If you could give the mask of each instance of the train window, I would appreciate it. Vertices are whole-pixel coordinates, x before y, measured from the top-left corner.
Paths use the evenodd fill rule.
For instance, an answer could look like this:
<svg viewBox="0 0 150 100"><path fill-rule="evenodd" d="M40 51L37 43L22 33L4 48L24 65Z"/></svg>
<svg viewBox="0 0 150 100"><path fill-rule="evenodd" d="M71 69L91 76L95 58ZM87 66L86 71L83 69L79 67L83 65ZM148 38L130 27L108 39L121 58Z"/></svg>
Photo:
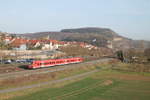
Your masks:
<svg viewBox="0 0 150 100"><path fill-rule="evenodd" d="M55 64L54 60L53 62L50 63Z"/></svg>
<svg viewBox="0 0 150 100"><path fill-rule="evenodd" d="M73 62L75 60L70 60Z"/></svg>
<svg viewBox="0 0 150 100"><path fill-rule="evenodd" d="M56 63L60 63L60 61L56 61Z"/></svg>

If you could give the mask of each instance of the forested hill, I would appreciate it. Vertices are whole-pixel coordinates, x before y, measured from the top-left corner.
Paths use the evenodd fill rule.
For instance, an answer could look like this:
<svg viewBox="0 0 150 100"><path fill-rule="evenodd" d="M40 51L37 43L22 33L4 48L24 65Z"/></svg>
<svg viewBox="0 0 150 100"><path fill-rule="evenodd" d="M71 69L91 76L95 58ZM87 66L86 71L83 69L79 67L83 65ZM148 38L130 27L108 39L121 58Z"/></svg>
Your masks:
<svg viewBox="0 0 150 100"><path fill-rule="evenodd" d="M69 29L64 29L60 31L62 32L75 33L95 33L107 35L109 34L110 35L117 35L113 30L106 28L102 28L90 27L86 27L88 28L83 28Z"/></svg>

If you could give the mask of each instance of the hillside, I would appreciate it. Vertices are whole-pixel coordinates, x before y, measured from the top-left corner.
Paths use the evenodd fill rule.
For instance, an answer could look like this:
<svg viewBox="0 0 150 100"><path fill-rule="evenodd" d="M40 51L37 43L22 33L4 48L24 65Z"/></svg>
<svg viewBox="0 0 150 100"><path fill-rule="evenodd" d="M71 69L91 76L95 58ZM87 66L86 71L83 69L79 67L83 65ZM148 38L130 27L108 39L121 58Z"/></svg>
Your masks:
<svg viewBox="0 0 150 100"><path fill-rule="evenodd" d="M76 41L89 43L93 45L95 45L101 47L108 47L108 45L114 49L121 49L138 48L146 48L150 47L150 42L146 41L137 41L123 37L119 35L115 32L112 30L108 28L102 28L90 27L88 27L86 28L67 29L64 29L59 32L43 32L33 33L19 34L17 35L29 38L44 38L51 37L49 38L58 40L67 41Z"/></svg>
<svg viewBox="0 0 150 100"><path fill-rule="evenodd" d="M102 36L112 38L114 36L118 36L118 34L117 34L113 31L111 29L103 28L81 28L77 29L64 29L59 32L43 32L29 33L25 33L20 35L22 36L29 37L34 38L34 37L38 38L40 37L44 37L48 35L50 35L51 38L55 39L59 39L61 40L67 37L67 36L74 35L78 33L79 34L84 34L82 33L87 34L93 34L104 35Z"/></svg>
<svg viewBox="0 0 150 100"><path fill-rule="evenodd" d="M108 37L118 36L118 34L116 34L113 30L106 28L101 28L91 27L93 28L90 27L88 28L84 28L70 29L65 29L61 30L61 32L74 33L83 33L81 34L86 33L91 33L89 34L94 33L95 33L107 36Z"/></svg>
<svg viewBox="0 0 150 100"><path fill-rule="evenodd" d="M118 36L115 32L110 29L104 28L81 28L77 29L64 29L59 32L41 32L33 33L19 34L17 35L29 38L40 38L45 37L45 38L49 36L52 39L67 41L77 41L86 42L94 45L99 46L105 47L107 43L108 40L113 40L114 37Z"/></svg>
<svg viewBox="0 0 150 100"><path fill-rule="evenodd" d="M17 34L17 36L19 36L27 38L34 39L34 38L37 39L38 37L38 39L42 38L46 37L45 38L49 36L51 39L61 40L65 38L67 34L66 34L62 32L38 32L34 33L27 33L21 34Z"/></svg>

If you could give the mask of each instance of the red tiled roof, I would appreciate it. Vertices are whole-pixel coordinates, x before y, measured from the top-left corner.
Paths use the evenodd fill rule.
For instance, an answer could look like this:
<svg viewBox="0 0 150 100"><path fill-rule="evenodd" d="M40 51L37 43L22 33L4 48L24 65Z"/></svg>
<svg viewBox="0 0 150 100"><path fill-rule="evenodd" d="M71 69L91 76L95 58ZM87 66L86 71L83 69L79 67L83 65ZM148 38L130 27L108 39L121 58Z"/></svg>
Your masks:
<svg viewBox="0 0 150 100"><path fill-rule="evenodd" d="M61 45L69 43L70 44L79 45L83 47L87 45L87 43L81 42L75 42L77 41L69 42L62 41L54 40L28 40L20 38L16 38L11 44L13 46L17 47L23 44L30 44L35 45L37 42L42 43L48 43L57 44L61 44Z"/></svg>
<svg viewBox="0 0 150 100"><path fill-rule="evenodd" d="M19 38L20 39L17 38L13 41L12 41L11 45L15 47L17 47L23 44L27 44L28 40Z"/></svg>
<svg viewBox="0 0 150 100"><path fill-rule="evenodd" d="M40 42L40 40L29 40L28 43L34 45L38 42Z"/></svg>

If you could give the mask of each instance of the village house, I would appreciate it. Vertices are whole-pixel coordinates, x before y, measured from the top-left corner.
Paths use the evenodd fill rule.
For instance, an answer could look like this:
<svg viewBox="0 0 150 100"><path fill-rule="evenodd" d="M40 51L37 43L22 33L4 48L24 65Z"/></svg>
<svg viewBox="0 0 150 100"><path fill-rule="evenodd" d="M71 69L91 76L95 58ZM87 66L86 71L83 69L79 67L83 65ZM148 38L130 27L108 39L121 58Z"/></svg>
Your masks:
<svg viewBox="0 0 150 100"><path fill-rule="evenodd" d="M28 40L20 38L17 38L13 39L13 41L9 44L11 45L13 50L27 50L27 46Z"/></svg>
<svg viewBox="0 0 150 100"><path fill-rule="evenodd" d="M124 39L120 37L115 37L114 39L113 37L113 41L120 41Z"/></svg>
<svg viewBox="0 0 150 100"><path fill-rule="evenodd" d="M8 44L14 39L10 36L5 36L4 41L5 44Z"/></svg>
<svg viewBox="0 0 150 100"><path fill-rule="evenodd" d="M111 41L107 41L107 47L111 49L113 48L113 42Z"/></svg>

